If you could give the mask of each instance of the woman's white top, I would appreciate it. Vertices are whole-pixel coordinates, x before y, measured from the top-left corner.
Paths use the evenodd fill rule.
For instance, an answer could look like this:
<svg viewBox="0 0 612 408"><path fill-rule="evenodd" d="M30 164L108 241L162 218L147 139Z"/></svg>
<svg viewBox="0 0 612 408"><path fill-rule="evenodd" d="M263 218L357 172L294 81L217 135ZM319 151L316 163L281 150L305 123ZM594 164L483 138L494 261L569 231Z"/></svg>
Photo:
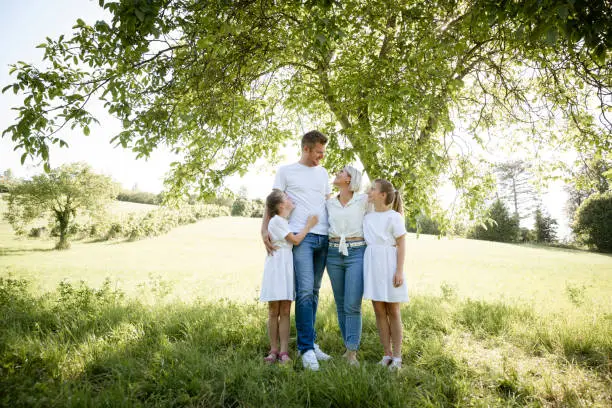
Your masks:
<svg viewBox="0 0 612 408"><path fill-rule="evenodd" d="M284 238L291 232L287 220L277 215L276 215L269 221L268 228L272 243L279 248L266 257L260 295L260 301L294 300L294 281L292 244Z"/></svg>
<svg viewBox="0 0 612 408"><path fill-rule="evenodd" d="M397 266L397 256L396 239L406 234L403 216L395 211L390 210L383 212L371 212L364 216L364 235L367 246L364 255L364 298L377 301L390 302L403 302L408 301L408 294L406 281L399 287L393 287L393 279Z"/></svg>
<svg viewBox="0 0 612 408"><path fill-rule="evenodd" d="M363 226L363 222L368 206L368 199L366 194L360 194L354 193L352 198L344 207L340 202L337 195L329 198L326 203L327 210L328 214L329 228L328 232L329 238L340 238L339 250L343 255L348 256L348 249L346 243L346 237L364 237Z"/></svg>

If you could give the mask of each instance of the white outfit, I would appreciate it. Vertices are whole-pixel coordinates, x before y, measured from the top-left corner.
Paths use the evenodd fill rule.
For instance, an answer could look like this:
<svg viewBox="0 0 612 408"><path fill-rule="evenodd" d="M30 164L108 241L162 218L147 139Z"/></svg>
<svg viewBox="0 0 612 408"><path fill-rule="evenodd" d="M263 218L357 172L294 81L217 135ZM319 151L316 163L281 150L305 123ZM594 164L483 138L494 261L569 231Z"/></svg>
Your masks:
<svg viewBox="0 0 612 408"><path fill-rule="evenodd" d="M406 234L403 217L397 211L390 210L383 212L371 212L365 215L363 224L364 236L367 246L364 256L364 298L384 302L408 302L408 293L405 278L402 285L397 288L393 286L393 277L395 273L397 264L397 256L396 239Z"/></svg>
<svg viewBox="0 0 612 408"><path fill-rule="evenodd" d="M366 194L360 194L354 193L353 196L345 206L341 204L337 196L332 197L326 202L329 224L329 228L328 232L329 238L340 238L338 251L348 257L348 249L346 243L346 237L363 237L363 222L368 206L368 198Z"/></svg>
<svg viewBox="0 0 612 408"><path fill-rule="evenodd" d="M294 278L292 244L284 238L291 232L287 220L277 215L276 215L269 221L268 228L272 243L279 248L266 257L260 295L260 301L294 300Z"/></svg>
<svg viewBox="0 0 612 408"><path fill-rule="evenodd" d="M311 215L317 215L319 222L309 232L322 235L327 235L329 226L327 219L327 214L325 206L326 198L330 192L329 177L327 171L321 166L310 167L299 163L295 163L289 165L281 166L277 172L275 180L273 185L273 189L278 189L285 192L293 202L295 204L295 208L292 212L289 219L289 227L291 231L296 233L302 230L306 226L307 218Z"/></svg>

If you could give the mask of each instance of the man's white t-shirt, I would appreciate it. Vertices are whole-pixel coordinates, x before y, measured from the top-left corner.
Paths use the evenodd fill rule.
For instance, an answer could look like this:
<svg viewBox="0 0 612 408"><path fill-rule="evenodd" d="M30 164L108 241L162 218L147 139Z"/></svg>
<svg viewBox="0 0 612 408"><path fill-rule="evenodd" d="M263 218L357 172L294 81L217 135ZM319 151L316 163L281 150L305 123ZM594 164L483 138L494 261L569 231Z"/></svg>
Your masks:
<svg viewBox="0 0 612 408"><path fill-rule="evenodd" d="M275 180L273 185L273 189L278 189L285 192L295 204L295 208L292 212L289 219L289 226L292 232L296 233L300 231L305 227L308 216L317 214L319 223L309 231L311 233L323 235L327 235L329 228L326 209L326 198L330 191L329 179L327 171L321 166L310 167L299 163L295 163L289 165L281 166L277 172Z"/></svg>

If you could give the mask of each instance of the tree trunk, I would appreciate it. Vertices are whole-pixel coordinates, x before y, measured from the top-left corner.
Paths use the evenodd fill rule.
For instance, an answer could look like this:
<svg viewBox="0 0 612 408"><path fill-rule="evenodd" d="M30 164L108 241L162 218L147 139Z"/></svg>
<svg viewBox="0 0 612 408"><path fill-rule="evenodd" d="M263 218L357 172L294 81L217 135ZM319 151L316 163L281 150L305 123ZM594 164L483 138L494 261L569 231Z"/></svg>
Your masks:
<svg viewBox="0 0 612 408"><path fill-rule="evenodd" d="M70 215L70 211L66 210L62 212L56 212L56 218L58 222L60 229L60 241L56 244L55 248L59 250L64 250L70 248L70 243L68 240L68 230Z"/></svg>

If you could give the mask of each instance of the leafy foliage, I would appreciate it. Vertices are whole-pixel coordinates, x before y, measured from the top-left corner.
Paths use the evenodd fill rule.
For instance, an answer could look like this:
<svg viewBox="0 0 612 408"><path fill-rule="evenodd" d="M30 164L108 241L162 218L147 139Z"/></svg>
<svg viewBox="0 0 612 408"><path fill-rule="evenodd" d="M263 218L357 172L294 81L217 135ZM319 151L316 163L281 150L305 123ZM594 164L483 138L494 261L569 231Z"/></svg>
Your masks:
<svg viewBox="0 0 612 408"><path fill-rule="evenodd" d="M612 190L605 193L597 193L592 195L584 201L578 209L572 226L573 230L583 242L594 247L603 252L612 252Z"/></svg>
<svg viewBox="0 0 612 408"><path fill-rule="evenodd" d="M385 177L404 192L410 220L432 205L432 191L443 174L458 188L470 213L486 198L485 188L453 133L458 118L468 125L468 137L484 146L477 132L494 127L499 120L506 124L560 123L568 129L564 136L549 134L551 144L610 151L609 93L610 0L585 8L583 0L568 2L559 0L512 2L491 0L429 1L369 0L278 2L263 0L245 2L174 0L98 1L111 14L111 19L90 24L77 19L72 37L49 38L42 44L49 66L42 69L21 61L10 68L17 80L3 89L25 95L17 121L4 131L24 153L22 158L39 157L49 166L49 144L67 145L59 133L65 126L80 127L87 136L96 120L87 106L91 98L100 97L109 113L122 121L124 128L112 141L146 158L158 145L167 144L185 160L173 163L167 183L171 195L188 194L194 185L202 196L219 188L227 175L244 174L257 158L273 159L279 147L293 135L300 116L307 116L312 123L330 136L326 166L333 171L358 157L370 178ZM601 126L586 107L591 100L599 101ZM532 141L542 136L530 132Z"/></svg>
<svg viewBox="0 0 612 408"><path fill-rule="evenodd" d="M23 234L28 223L41 217L49 217L52 223L58 230L60 239L56 246L57 250L70 248L68 239L70 228L79 212L92 215L100 214L108 203L116 197L116 184L107 176L94 174L91 167L83 163L75 163L54 169L48 173L35 176L29 181L25 181L12 188L7 198L8 204L8 212L4 215L18 234Z"/></svg>
<svg viewBox="0 0 612 408"><path fill-rule="evenodd" d="M535 221L534 230L537 242L544 243L550 243L556 240L556 230L557 221L548 214L543 211L538 207L535 212Z"/></svg>
<svg viewBox="0 0 612 408"><path fill-rule="evenodd" d="M481 225L476 225L468 234L468 238L492 241L505 242L515 242L519 239L519 219L510 215L507 208L499 198L490 206L487 212L487 216L490 220L489 226Z"/></svg>
<svg viewBox="0 0 612 408"><path fill-rule="evenodd" d="M259 218L263 217L263 215L265 204L261 199L251 200L244 197L238 197L233 203L231 209L231 216L237 216Z"/></svg>
<svg viewBox="0 0 612 408"><path fill-rule="evenodd" d="M582 158L579 161L575 171L572 172L570 182L566 185L565 190L569 196L566 208L569 218L573 220L576 212L580 206L590 195L598 192L603 193L610 190L612 182L612 161L605 156L595 155L591 155L590 157Z"/></svg>
<svg viewBox="0 0 612 408"><path fill-rule="evenodd" d="M162 199L161 195L147 192L137 191L123 190L117 194L117 200L121 201L138 203L142 204L159 205Z"/></svg>

